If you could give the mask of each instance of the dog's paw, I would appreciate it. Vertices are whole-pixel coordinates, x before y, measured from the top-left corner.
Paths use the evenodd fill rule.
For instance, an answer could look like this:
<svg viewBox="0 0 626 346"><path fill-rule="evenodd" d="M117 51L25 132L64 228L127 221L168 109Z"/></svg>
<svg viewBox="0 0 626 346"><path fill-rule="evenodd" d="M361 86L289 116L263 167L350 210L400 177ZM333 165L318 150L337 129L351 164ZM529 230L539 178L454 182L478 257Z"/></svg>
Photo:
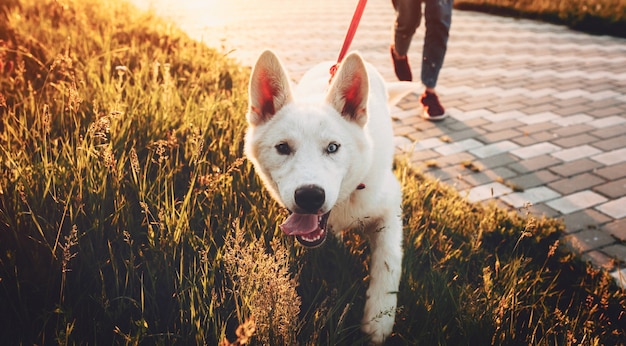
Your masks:
<svg viewBox="0 0 626 346"><path fill-rule="evenodd" d="M381 345L384 341L392 332L395 319L396 301L394 296L391 303L391 301L385 302L388 304L373 304L368 300L366 304L364 315L362 322L362 331L370 336L370 343L376 345Z"/></svg>

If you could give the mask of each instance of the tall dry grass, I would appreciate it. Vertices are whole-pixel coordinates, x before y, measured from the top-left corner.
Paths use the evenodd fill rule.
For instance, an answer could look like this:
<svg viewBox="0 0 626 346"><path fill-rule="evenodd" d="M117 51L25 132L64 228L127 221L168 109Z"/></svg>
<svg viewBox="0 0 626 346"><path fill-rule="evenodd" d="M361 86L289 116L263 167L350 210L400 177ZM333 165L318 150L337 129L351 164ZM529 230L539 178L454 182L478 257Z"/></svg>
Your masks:
<svg viewBox="0 0 626 346"><path fill-rule="evenodd" d="M494 0L456 0L455 8L490 12L493 13L539 19L569 26L575 29L593 33L611 35L621 37L626 37L626 0L620 0Z"/></svg>

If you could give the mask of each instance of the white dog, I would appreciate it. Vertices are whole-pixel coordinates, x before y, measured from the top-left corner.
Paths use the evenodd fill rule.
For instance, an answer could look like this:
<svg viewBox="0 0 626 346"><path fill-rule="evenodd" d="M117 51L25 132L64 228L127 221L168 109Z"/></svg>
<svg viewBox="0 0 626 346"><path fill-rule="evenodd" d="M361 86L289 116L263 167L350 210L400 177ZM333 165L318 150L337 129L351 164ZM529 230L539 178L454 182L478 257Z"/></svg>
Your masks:
<svg viewBox="0 0 626 346"><path fill-rule="evenodd" d="M329 68L332 64L321 64L306 73L292 93L288 77L278 58L270 51L265 51L259 58L253 70L249 87L248 129L245 142L245 151L267 188L275 199L292 213L280 227L286 235L294 235L303 246L313 247L321 245L329 232L339 236L343 229L360 228L367 235L371 248L370 280L361 329L370 336L373 343L381 344L392 331L396 312L397 294L401 273L402 247L401 186L391 170L394 152L392 126L387 101L387 93L383 79L371 65L366 65L359 54L353 53L345 57L329 86Z"/></svg>

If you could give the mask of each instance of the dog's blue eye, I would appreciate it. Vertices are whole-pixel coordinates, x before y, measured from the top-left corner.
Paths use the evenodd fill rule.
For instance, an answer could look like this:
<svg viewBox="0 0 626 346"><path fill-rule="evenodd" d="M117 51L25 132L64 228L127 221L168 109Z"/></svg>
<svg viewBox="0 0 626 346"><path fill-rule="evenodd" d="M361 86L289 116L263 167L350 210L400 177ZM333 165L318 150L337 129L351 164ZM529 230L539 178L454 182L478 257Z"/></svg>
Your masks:
<svg viewBox="0 0 626 346"><path fill-rule="evenodd" d="M287 155L291 154L292 150L291 149L287 143L281 143L275 146L275 147L278 153L282 155Z"/></svg>
<svg viewBox="0 0 626 346"><path fill-rule="evenodd" d="M327 150L326 148L327 153L331 154L337 152L340 146L341 145L334 143L332 143L328 145Z"/></svg>

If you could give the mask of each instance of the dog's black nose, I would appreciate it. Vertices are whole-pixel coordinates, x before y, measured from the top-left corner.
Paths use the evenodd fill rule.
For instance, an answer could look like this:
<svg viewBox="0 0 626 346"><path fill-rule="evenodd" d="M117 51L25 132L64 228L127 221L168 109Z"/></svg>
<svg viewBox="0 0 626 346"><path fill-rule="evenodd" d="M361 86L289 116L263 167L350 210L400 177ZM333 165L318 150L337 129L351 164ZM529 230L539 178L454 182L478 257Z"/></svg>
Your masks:
<svg viewBox="0 0 626 346"><path fill-rule="evenodd" d="M316 185L307 185L297 188L294 194L296 205L300 208L305 212L312 213L316 213L321 208L324 203L325 199L325 191L320 187Z"/></svg>

